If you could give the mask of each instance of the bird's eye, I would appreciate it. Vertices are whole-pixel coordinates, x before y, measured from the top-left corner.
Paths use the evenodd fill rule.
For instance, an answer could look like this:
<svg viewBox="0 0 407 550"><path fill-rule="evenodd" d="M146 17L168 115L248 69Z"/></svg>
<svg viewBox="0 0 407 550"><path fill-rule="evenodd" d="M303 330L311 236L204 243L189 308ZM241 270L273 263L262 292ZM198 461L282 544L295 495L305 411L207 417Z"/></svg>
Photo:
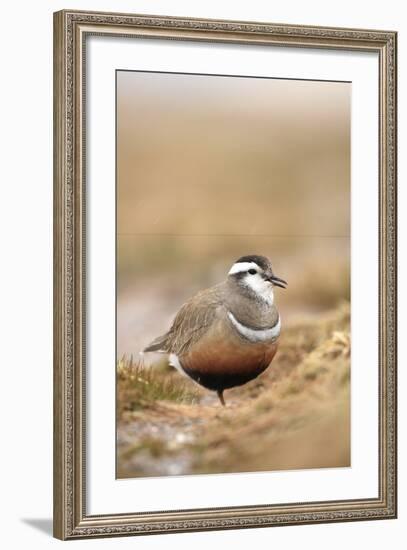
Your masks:
<svg viewBox="0 0 407 550"><path fill-rule="evenodd" d="M258 272L254 269L249 269L248 272L249 274L253 275L257 273Z"/></svg>

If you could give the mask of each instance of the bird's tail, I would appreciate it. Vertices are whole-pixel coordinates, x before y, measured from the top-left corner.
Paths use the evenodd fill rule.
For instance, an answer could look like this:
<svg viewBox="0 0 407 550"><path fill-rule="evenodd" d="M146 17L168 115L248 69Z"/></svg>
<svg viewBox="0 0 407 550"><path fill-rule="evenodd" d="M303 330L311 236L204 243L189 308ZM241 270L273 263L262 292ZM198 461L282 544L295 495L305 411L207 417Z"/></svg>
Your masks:
<svg viewBox="0 0 407 550"><path fill-rule="evenodd" d="M144 348L143 352L166 352L166 345L168 334L169 333L167 333L163 335L158 337L154 340L145 348Z"/></svg>

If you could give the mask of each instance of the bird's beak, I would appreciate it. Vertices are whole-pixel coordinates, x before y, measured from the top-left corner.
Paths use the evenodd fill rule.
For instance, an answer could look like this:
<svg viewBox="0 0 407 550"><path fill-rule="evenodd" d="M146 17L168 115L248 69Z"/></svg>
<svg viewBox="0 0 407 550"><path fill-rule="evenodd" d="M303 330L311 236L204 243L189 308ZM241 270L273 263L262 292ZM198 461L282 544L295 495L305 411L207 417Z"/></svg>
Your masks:
<svg viewBox="0 0 407 550"><path fill-rule="evenodd" d="M273 284L274 285L282 288L285 289L287 285L287 282L284 280L274 275L271 275L268 280L272 282Z"/></svg>

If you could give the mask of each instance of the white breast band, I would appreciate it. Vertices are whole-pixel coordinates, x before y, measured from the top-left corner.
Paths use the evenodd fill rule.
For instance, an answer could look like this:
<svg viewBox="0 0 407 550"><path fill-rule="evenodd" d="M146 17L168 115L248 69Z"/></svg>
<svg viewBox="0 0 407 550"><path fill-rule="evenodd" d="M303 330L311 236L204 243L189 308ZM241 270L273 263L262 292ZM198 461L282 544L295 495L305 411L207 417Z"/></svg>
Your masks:
<svg viewBox="0 0 407 550"><path fill-rule="evenodd" d="M267 329L253 329L246 326L240 323L229 310L227 314L234 327L235 327L240 334L252 342L263 342L276 340L280 334L281 325L280 316L276 324L276 325L271 328Z"/></svg>

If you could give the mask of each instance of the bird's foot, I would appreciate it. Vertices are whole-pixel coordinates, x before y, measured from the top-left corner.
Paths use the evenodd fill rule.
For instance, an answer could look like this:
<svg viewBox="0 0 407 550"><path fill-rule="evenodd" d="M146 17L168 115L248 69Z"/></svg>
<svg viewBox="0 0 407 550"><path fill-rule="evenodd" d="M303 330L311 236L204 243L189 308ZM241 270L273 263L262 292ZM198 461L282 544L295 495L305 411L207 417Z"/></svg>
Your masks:
<svg viewBox="0 0 407 550"><path fill-rule="evenodd" d="M223 395L223 390L219 390L218 389L217 394L222 405L222 406L226 406L226 405Z"/></svg>

